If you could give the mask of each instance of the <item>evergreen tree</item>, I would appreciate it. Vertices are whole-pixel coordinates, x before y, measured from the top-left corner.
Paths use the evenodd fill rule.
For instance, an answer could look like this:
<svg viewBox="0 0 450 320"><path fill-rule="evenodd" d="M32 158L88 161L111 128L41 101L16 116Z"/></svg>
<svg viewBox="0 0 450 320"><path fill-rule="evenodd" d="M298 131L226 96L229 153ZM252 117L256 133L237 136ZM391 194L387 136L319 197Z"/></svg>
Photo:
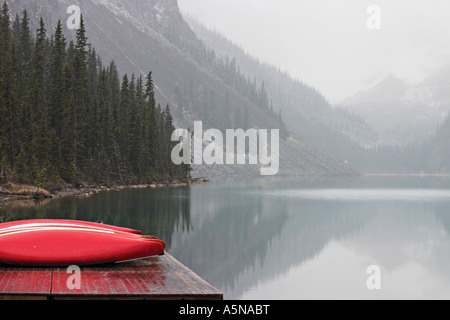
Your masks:
<svg viewBox="0 0 450 320"><path fill-rule="evenodd" d="M83 16L80 17L80 26L77 30L76 37L76 43L74 53L73 69L74 73L74 85L72 89L74 94L74 120L75 132L74 151L75 157L74 161L76 167L80 167L84 171L87 158L87 149L88 131L87 106L88 102L87 97L87 40L85 26Z"/></svg>
<svg viewBox="0 0 450 320"><path fill-rule="evenodd" d="M158 135L157 113L154 89L154 85L152 77L152 72L149 72L146 79L146 83L144 99L146 100L146 116L148 116L147 124L145 129L146 139L146 145L149 151L149 163L150 163L147 174L151 177L156 177L159 164L158 162L159 160L157 156L159 152Z"/></svg>
<svg viewBox="0 0 450 320"><path fill-rule="evenodd" d="M49 125L48 121L49 117L45 83L46 61L47 56L46 51L46 31L43 19L41 17L35 45L33 60L33 66L31 91L29 103L33 110L33 121L35 125L34 130L32 130L31 151L32 156L31 161L32 179L38 183L46 182L46 178L50 167L50 146Z"/></svg>
<svg viewBox="0 0 450 320"><path fill-rule="evenodd" d="M75 94L74 85L75 81L74 62L73 64L74 56L74 45L71 41L68 48L66 51L66 62L63 68L62 85L61 94L64 98L61 107L62 110L60 128L61 126L61 136L59 137L62 143L61 147L61 157L62 163L59 171L62 179L66 181L77 182L78 178L76 164L76 146L77 136L75 119L76 119L75 113L76 109L75 102Z"/></svg>
<svg viewBox="0 0 450 320"><path fill-rule="evenodd" d="M175 128L173 124L173 117L172 117L169 105L166 105L163 114L163 123L165 136L163 136L163 143L165 154L163 155L165 160L164 169L168 179L175 174L173 162L171 160L171 151L174 144L171 140L171 135Z"/></svg>
<svg viewBox="0 0 450 320"><path fill-rule="evenodd" d="M111 91L109 85L109 74L108 76L109 69L103 68L102 67L99 79L98 96L98 128L97 126L98 134L98 170L101 177L100 179L102 183L110 184L111 182L109 175L112 169L110 157L111 151L109 140L111 129L111 123L112 119L111 110Z"/></svg>
<svg viewBox="0 0 450 320"><path fill-rule="evenodd" d="M131 128L132 136L132 150L138 150L141 152L134 153L134 157L132 159L132 167L134 172L138 173L139 176L144 177L146 172L145 163L149 157L148 147L147 147L145 142L146 132L145 127L149 125L147 117L145 113L146 109L144 95L144 86L142 76L137 79L136 86L135 103L135 107L132 111L131 116L131 124L134 123L134 127Z"/></svg>
<svg viewBox="0 0 450 320"><path fill-rule="evenodd" d="M0 181L7 179L6 178L6 170L9 169L11 162L11 158L13 158L14 146L11 140L13 132L11 126L13 120L11 116L12 101L14 93L11 74L13 73L12 66L11 37L10 22L9 9L5 1L0 13Z"/></svg>
<svg viewBox="0 0 450 320"><path fill-rule="evenodd" d="M19 55L22 66L22 85L26 85L28 74L29 76L32 66L33 48L31 30L29 24L30 19L26 10L24 10L20 26L19 49L20 55ZM26 90L26 88L21 87L21 90Z"/></svg>
<svg viewBox="0 0 450 320"><path fill-rule="evenodd" d="M65 129L61 125L63 118L63 110L64 100L67 98L63 95L64 91L64 68L66 56L66 40L64 36L61 21L58 21L53 40L50 70L49 97L48 105L49 109L49 125L52 145L51 146L52 151L51 160L53 165L52 168L61 168L61 163L62 149L61 151L63 133ZM54 176L60 174L54 171L53 171Z"/></svg>
<svg viewBox="0 0 450 320"><path fill-rule="evenodd" d="M122 161L129 158L129 153L130 141L129 137L128 114L129 110L132 103L131 99L132 95L130 92L130 83L127 75L125 74L122 80L120 101L119 116L117 123L116 122L118 136L120 137L119 144L120 150L122 157ZM124 164L122 169L126 170L128 169Z"/></svg>

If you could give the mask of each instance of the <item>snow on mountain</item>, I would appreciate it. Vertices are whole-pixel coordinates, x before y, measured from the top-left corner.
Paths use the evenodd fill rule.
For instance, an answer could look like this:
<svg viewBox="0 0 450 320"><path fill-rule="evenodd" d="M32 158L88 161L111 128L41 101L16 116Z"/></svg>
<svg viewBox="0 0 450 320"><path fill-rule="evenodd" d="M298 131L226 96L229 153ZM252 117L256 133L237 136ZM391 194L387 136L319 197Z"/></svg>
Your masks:
<svg viewBox="0 0 450 320"><path fill-rule="evenodd" d="M39 16L43 17L50 35L59 19L64 23L70 16L66 9L71 5L78 5L84 18L87 30L88 41L100 56L105 67L113 60L122 76L125 73L146 76L150 70L156 87L156 100L163 106L169 104L175 120L183 128L188 128L192 120L207 120L212 117L217 117L215 123L224 122L222 114L228 114L229 121L240 118L237 113L247 109L251 117L251 125L256 128L276 128L279 124L277 119L262 109L234 87L232 83L227 82L214 70L209 67L215 63L207 53L204 44L200 41L181 15L176 0L8 0L12 16L19 14L25 9L30 13L32 30L36 30ZM280 160L280 172L287 174L354 174L355 171L303 139L292 135L289 139L280 141L280 149L284 150ZM176 86L190 89L192 97L201 105L183 107L177 104ZM75 30L64 30L69 41L75 39ZM210 110L210 97L214 97L213 101L217 112L216 116ZM204 110L202 115L198 111L194 114L193 108ZM201 62L206 59L210 64Z"/></svg>
<svg viewBox="0 0 450 320"><path fill-rule="evenodd" d="M421 142L433 135L438 127L446 120L450 106L450 80L450 68L445 67L418 84L411 84L390 74L384 78L373 87L341 102L340 107L362 116L373 128L379 132L379 143L400 145L413 142Z"/></svg>

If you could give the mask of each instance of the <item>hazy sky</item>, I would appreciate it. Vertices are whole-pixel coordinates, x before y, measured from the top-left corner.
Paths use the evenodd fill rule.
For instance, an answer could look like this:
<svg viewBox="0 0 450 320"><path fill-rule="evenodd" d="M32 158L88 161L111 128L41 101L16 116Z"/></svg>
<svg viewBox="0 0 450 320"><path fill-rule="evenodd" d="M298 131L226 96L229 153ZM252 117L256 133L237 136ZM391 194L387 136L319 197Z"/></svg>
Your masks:
<svg viewBox="0 0 450 320"><path fill-rule="evenodd" d="M372 84L388 73L416 82L421 80L428 74L450 61L450 0L201 0L178 0L180 9L196 18L208 27L213 28L243 47L251 54L288 72L293 76L317 88L332 102L338 101ZM370 30L367 26L367 20L373 18L373 10L369 14L367 10L370 5L376 5L380 10L380 30Z"/></svg>

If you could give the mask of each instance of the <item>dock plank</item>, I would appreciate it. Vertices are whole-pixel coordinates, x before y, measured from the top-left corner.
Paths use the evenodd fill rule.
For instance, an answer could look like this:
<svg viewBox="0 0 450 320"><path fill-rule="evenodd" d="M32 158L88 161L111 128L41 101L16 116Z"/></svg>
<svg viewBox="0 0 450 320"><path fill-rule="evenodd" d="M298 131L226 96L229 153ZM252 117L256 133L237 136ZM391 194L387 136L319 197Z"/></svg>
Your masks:
<svg viewBox="0 0 450 320"><path fill-rule="evenodd" d="M31 299L38 299L45 298L50 292L50 286L52 274L51 269L45 268L40 269L38 268L33 268L23 269L25 268L0 267L0 299L12 299L16 298Z"/></svg>
<svg viewBox="0 0 450 320"><path fill-rule="evenodd" d="M17 268L0 266L0 299L32 299L41 298L57 300L62 299L189 299L206 299L219 300L223 299L223 294L173 257L168 252L164 255L125 263L100 266L81 267L81 289L68 289L67 282L72 273L67 273L67 268Z"/></svg>

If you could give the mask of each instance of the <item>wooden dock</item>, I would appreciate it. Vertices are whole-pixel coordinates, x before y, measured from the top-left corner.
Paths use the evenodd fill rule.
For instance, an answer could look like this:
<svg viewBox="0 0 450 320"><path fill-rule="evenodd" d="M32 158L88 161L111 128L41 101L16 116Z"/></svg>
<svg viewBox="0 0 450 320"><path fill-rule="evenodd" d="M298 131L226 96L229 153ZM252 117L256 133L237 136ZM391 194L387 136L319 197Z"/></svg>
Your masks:
<svg viewBox="0 0 450 320"><path fill-rule="evenodd" d="M10 299L17 300L101 300L222 300L224 295L170 255L166 253L165 255L142 260L118 264L90 267L81 267L80 278L80 289L69 289L68 282L73 273L68 273L66 268L28 268L0 266L0 300Z"/></svg>

